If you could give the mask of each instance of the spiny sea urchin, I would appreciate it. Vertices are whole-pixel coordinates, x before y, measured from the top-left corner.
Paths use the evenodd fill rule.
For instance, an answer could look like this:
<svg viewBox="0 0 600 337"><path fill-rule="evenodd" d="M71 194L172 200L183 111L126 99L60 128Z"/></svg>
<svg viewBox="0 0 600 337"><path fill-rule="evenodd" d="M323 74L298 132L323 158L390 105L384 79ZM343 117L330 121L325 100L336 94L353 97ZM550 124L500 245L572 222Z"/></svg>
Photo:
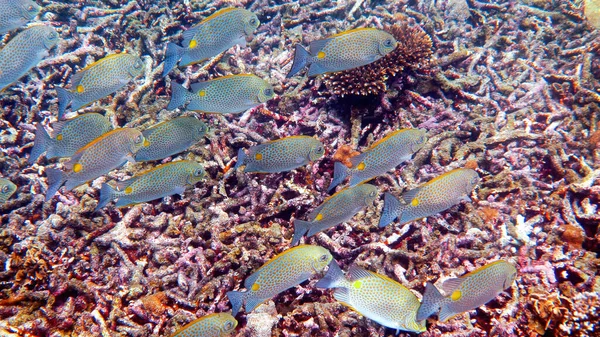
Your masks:
<svg viewBox="0 0 600 337"><path fill-rule="evenodd" d="M373 95L387 90L387 85L406 69L417 70L429 69L432 52L432 41L428 34L418 26L414 26L407 23L402 23L386 28L398 41L398 45L396 49L384 57L368 65L340 72L323 75L323 81L330 93L338 95Z"/></svg>

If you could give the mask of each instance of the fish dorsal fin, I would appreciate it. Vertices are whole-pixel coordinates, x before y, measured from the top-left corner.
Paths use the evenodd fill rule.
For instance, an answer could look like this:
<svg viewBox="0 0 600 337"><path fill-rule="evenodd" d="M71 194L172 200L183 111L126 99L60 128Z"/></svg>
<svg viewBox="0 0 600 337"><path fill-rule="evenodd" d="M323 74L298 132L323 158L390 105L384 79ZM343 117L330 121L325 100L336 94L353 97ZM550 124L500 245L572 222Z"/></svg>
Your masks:
<svg viewBox="0 0 600 337"><path fill-rule="evenodd" d="M412 129L401 129L399 130L393 131L393 132L387 135L381 139L372 144L369 148L370 149L372 149L378 146L392 137L396 136L398 134Z"/></svg>
<svg viewBox="0 0 600 337"><path fill-rule="evenodd" d="M231 7L229 8L224 8L217 11L200 22L199 24L203 24L210 21L211 20L224 14L229 12L238 10L240 9L235 7Z"/></svg>
<svg viewBox="0 0 600 337"><path fill-rule="evenodd" d="M264 264L251 275L247 278L246 279L244 284L247 289L251 289L253 285L261 274L262 270L285 254L287 254L291 253L296 250L305 248L310 245L299 245L297 246L282 252L278 254L274 257L272 258Z"/></svg>
<svg viewBox="0 0 600 337"><path fill-rule="evenodd" d="M127 53L113 53L115 54L110 54L86 66L79 71L80 72L86 71L92 68L93 67L108 61L114 58L124 56L122 55L127 55Z"/></svg>
<svg viewBox="0 0 600 337"><path fill-rule="evenodd" d="M211 82L210 80L208 81L206 81L194 83L190 85L190 87L193 93L196 94L200 91L206 88Z"/></svg>
<svg viewBox="0 0 600 337"><path fill-rule="evenodd" d="M256 75L252 74L231 74L227 75L212 79L213 80L220 80L229 78L242 77L257 77Z"/></svg>
<svg viewBox="0 0 600 337"><path fill-rule="evenodd" d="M411 190L407 191L402 194L402 199L404 200L405 204L411 204L411 202L415 199L422 188L423 187L418 187ZM411 205L414 206L418 206L418 204L416 205Z"/></svg>
<svg viewBox="0 0 600 337"><path fill-rule="evenodd" d="M272 140L270 140L262 144L261 145L277 143L285 140L294 139L301 139L312 138L311 136L299 135L294 135L296 136L291 136L283 138Z"/></svg>
<svg viewBox="0 0 600 337"><path fill-rule="evenodd" d="M118 128L110 131L98 137L87 144L78 150L72 158L76 157L75 156L75 155L80 154L84 152L88 149L102 140L113 134L118 132L122 132L124 128Z"/></svg>
<svg viewBox="0 0 600 337"><path fill-rule="evenodd" d="M434 178L426 183L427 185L443 179L451 175L459 173L462 171L470 170L471 169L458 168L453 170L452 170L442 174Z"/></svg>
<svg viewBox="0 0 600 337"><path fill-rule="evenodd" d="M369 27L365 27L361 28L357 28L345 31L329 36L328 39L329 39L345 35L361 31L370 31L377 30L377 29Z"/></svg>
<svg viewBox="0 0 600 337"><path fill-rule="evenodd" d="M446 293L444 294L448 295L452 294L455 290L459 289L461 285L464 280L464 278L450 278L443 282L441 289Z"/></svg>
<svg viewBox="0 0 600 337"><path fill-rule="evenodd" d="M473 275L489 268L498 264L500 264L509 263L504 260L498 260L487 264L472 271L460 277L463 279L469 277Z"/></svg>
<svg viewBox="0 0 600 337"><path fill-rule="evenodd" d="M354 264L353 264L349 267L348 272L348 276L351 281L355 281L360 279L373 277L374 275L373 276L374 273L369 272L369 271Z"/></svg>
<svg viewBox="0 0 600 337"><path fill-rule="evenodd" d="M326 39L317 40L310 43L309 48L310 53L312 56L316 56L325 46L330 40L330 38L324 38Z"/></svg>

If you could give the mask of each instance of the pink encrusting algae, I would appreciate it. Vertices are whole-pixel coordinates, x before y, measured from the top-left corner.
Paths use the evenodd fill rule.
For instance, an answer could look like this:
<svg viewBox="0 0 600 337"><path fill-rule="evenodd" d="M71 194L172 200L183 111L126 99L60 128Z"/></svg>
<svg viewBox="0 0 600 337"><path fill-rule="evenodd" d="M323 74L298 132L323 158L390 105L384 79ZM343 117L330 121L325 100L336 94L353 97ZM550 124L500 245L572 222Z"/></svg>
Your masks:
<svg viewBox="0 0 600 337"><path fill-rule="evenodd" d="M494 261L505 260L518 270L514 282L490 302L442 322L432 315L419 336L600 336L600 273L600 152L599 141L600 34L584 15L584 7L573 1L504 1L450 0L434 1L213 1L94 1L42 2L36 21L55 29L60 40L32 70L0 93L0 177L16 184L16 192L0 205L0 336L169 336L196 319L215 313L232 313L227 292L243 289L243 282L268 261L291 247L295 219L303 220L331 194L326 191L333 177L334 155L345 163L396 129L426 129L427 141L410 159L368 182L379 189L374 207L365 207L349 220L304 239L304 243L327 249L344 272L352 265L386 277L411 290L420 300L428 282L441 289L445 280L458 278ZM75 73L96 61L120 51L140 56L142 74L109 95L65 116L94 112L106 116L114 128L144 129L179 116L194 116L208 125L207 135L182 152L157 161L128 163L70 191L62 189L46 203L47 170L64 168L64 160L41 157L33 164L28 163L38 124L50 132L58 117L57 87L70 87ZM396 331L384 327L336 301L332 291L315 287L319 274L247 311L239 311L233 336L394 336ZM398 39L400 49L386 55L402 62L384 58L363 67L315 77L297 76L287 79L296 44L304 45L344 31L368 27L391 32L430 43L412 43ZM245 42L200 63L177 68L162 77L167 43L181 44L183 32L222 8L242 7L255 14L261 24ZM168 110L173 83L189 84L236 74L253 74L272 85L273 98L237 115ZM469 199L431 217L378 228L384 192L400 195L456 168L473 168L481 179L470 193ZM111 203L95 212L103 183L123 181L159 165L178 160L196 161L206 169L205 179L179 194L118 209ZM281 173L245 173L234 168L238 151L276 139L299 135L310 136L325 146L322 158ZM365 73L362 85L342 91L339 83L360 83L362 68ZM8 31L0 48L25 28Z"/></svg>

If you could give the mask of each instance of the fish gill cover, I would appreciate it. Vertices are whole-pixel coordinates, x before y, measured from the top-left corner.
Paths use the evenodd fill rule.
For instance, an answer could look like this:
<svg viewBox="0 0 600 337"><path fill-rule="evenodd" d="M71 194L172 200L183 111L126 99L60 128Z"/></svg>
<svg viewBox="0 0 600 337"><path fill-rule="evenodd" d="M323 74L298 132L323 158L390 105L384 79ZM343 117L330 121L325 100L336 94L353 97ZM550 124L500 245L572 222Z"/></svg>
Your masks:
<svg viewBox="0 0 600 337"><path fill-rule="evenodd" d="M462 276L500 259L510 262L517 270L515 281L488 303L441 323L433 314L420 336L599 336L600 166L600 75L597 1L358 0L336 1L106 1L42 1L22 7L31 13L7 11L0 22L7 29L0 49L29 27L43 24L56 30L58 39L19 41L19 54L32 61L13 71L16 75L0 94L0 192L4 201L0 206L0 336L170 336L190 322L210 314L232 311L226 292L244 289L243 281L278 254L290 249L295 219L303 220L328 197L336 159L351 167L352 158L397 129L427 129L427 142L412 158L369 182L380 191L375 203L346 222L301 240L327 249L345 272L352 264L387 277L421 295L430 281L444 293L444 281ZM207 135L183 152L162 160L127 164L70 191L63 189L45 203L49 169L62 169L66 160L40 157L35 164L27 163L39 123L55 138L59 106L56 88L77 90L75 74L107 56L122 53L139 56L143 62L120 82L119 89L75 111L66 110L66 118L93 111L106 116L114 128L144 129L182 115L199 117L208 127ZM279 294L248 313L239 312L233 336L394 336L396 331L380 325L336 301L332 291L314 287L320 275ZM374 28L392 33L399 47L370 65L309 78L304 70L288 80L296 45L308 46L313 42L356 28ZM272 85L273 98L236 116L167 109L173 83L191 84L237 74L254 74ZM481 179L467 200L440 213L400 225L377 228L386 192L399 196L459 167L475 169ZM242 35L230 49L197 64L175 68L163 78L163 64L168 43L182 44L184 32L222 8L243 8L257 15L259 27ZM119 209L112 203L95 212L103 183L124 181L161 164L181 160L198 161L206 171L205 179L179 194ZM326 147L322 158L288 172L265 174L233 170L239 150L287 136L312 135ZM16 49L10 48L2 58L9 61ZM1 0L0 5L14 7L15 0Z"/></svg>

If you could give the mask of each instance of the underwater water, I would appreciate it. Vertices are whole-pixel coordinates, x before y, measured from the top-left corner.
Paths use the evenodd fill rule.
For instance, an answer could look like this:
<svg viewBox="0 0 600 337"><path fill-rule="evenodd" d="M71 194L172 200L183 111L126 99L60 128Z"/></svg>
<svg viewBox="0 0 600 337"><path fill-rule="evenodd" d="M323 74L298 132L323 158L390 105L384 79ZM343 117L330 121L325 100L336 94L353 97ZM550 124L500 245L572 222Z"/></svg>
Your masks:
<svg viewBox="0 0 600 337"><path fill-rule="evenodd" d="M111 0L97 1L0 0L0 158L0 336L348 336L600 336L600 57L600 5L597 1L541 0L491 1L464 0L218 1Z"/></svg>

